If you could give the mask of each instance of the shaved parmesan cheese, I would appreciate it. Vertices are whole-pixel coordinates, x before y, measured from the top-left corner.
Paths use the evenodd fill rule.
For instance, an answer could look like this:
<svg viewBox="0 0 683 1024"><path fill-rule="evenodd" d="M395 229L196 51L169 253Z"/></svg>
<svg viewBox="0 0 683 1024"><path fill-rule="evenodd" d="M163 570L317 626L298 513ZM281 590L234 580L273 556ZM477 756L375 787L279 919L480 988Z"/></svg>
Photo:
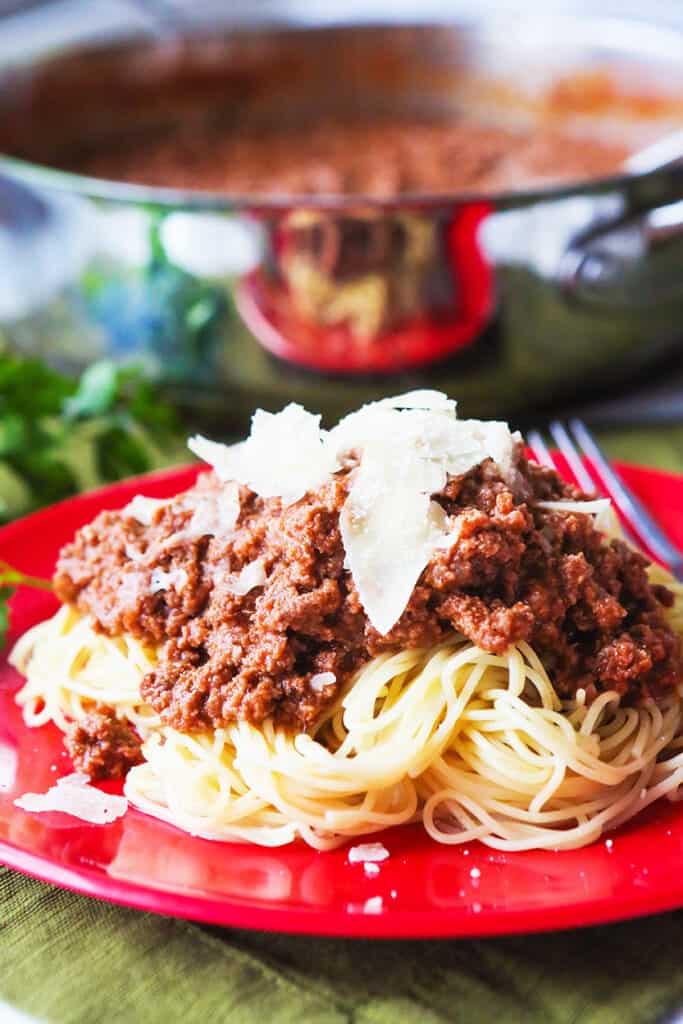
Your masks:
<svg viewBox="0 0 683 1024"><path fill-rule="evenodd" d="M614 532L615 513L609 498L584 501L561 500L557 501L541 501L536 503L538 507L550 510L594 515L596 529L608 533Z"/></svg>
<svg viewBox="0 0 683 1024"><path fill-rule="evenodd" d="M448 398L444 393L432 390L422 389L405 393L401 395L384 399L376 404L396 409L446 410L454 414L456 410L456 402Z"/></svg>
<svg viewBox="0 0 683 1024"><path fill-rule="evenodd" d="M213 466L220 479L242 482L263 497L280 497L285 505L298 501L307 491L317 489L343 466L353 465L349 494L339 517L346 562L369 620L380 634L388 633L403 613L418 579L437 548L448 546L457 539L442 508L430 498L444 487L450 475L461 475L491 457L504 477L512 482L515 474L515 447L520 439L505 423L457 419L455 402L439 391L418 390L369 404L346 417L330 432L321 431L319 417L292 403L276 415L259 410L254 414L250 437L243 443L227 447L197 436L189 441L190 449Z"/></svg>
<svg viewBox="0 0 683 1024"><path fill-rule="evenodd" d="M220 479L225 481L234 480L245 482L243 478L243 461L242 452L247 442L242 442L232 445L227 445L213 441L200 435L196 435L188 439L188 448L197 456L212 467L214 471Z"/></svg>
<svg viewBox="0 0 683 1024"><path fill-rule="evenodd" d="M150 583L150 591L152 594L172 588L178 593L187 583L188 579L187 572L182 568L177 568L166 572L160 569L153 570Z"/></svg>
<svg viewBox="0 0 683 1024"><path fill-rule="evenodd" d="M334 684L336 681L336 675L328 670L327 672L317 673L311 676L309 680L309 685L314 692L321 692L327 686Z"/></svg>
<svg viewBox="0 0 683 1024"><path fill-rule="evenodd" d="M615 538L623 540L627 539L614 506L610 501L610 506L598 514L595 523L596 528L611 538Z"/></svg>
<svg viewBox="0 0 683 1024"><path fill-rule="evenodd" d="M372 502L366 502L361 479L359 488L354 484L340 515L341 533L353 580L361 602L371 623L380 634L386 635L397 622L409 601L414 587L436 548L445 537L436 520L435 509L443 510L426 495L406 488L375 495ZM366 467L372 475L372 467L364 463Z"/></svg>
<svg viewBox="0 0 683 1024"><path fill-rule="evenodd" d="M151 525L156 511L168 504L168 499L155 499L141 495L136 495L123 510L124 514L135 519L141 524L145 526Z"/></svg>
<svg viewBox="0 0 683 1024"><path fill-rule="evenodd" d="M134 602L141 596L144 586L144 578L140 572L136 570L124 574L117 588L117 598L123 602Z"/></svg>
<svg viewBox="0 0 683 1024"><path fill-rule="evenodd" d="M536 503L537 507L552 510L590 514L598 514L611 507L611 503L609 498L583 501L562 500L552 501L540 501Z"/></svg>
<svg viewBox="0 0 683 1024"><path fill-rule="evenodd" d="M226 582L226 588L229 592L238 596L243 596L253 589L264 585L267 578L264 566L262 560L256 560L245 565L237 576L231 579Z"/></svg>
<svg viewBox="0 0 683 1024"><path fill-rule="evenodd" d="M449 475L463 474L487 458L495 460L504 476L512 475L516 438L504 423L456 419L455 405L440 393L422 391L370 404L344 418L329 435L339 459L350 450L360 453L360 464L353 473L352 485L339 519L347 563L363 607L376 631L385 636L401 617L419 578L437 548L452 544L447 515L429 496L445 487Z"/></svg>
<svg viewBox="0 0 683 1024"><path fill-rule="evenodd" d="M393 455L394 468L400 473L402 462L401 455L408 456L409 452L400 449L417 448L422 460L424 474L432 472L431 479L425 476L424 487L429 488L433 482L440 486L450 454L455 453L461 448L460 439L461 430L453 409L438 409L433 411L409 408L401 411L384 402L377 402L365 406L341 420L329 434L329 442L336 450L338 457L352 451L360 453L362 461L371 449L378 458L386 454ZM478 453L473 448L472 457Z"/></svg>
<svg viewBox="0 0 683 1024"><path fill-rule="evenodd" d="M348 852L348 861L353 864L364 862L380 862L385 860L391 855L382 843L369 843L367 844L361 844L350 848Z"/></svg>
<svg viewBox="0 0 683 1024"><path fill-rule="evenodd" d="M486 458L491 458L497 465L504 479L511 481L514 468L514 454L515 446L521 443L522 438L519 432L511 433L507 424L499 421L461 420L460 424L471 438L470 444L477 444L479 451L479 463Z"/></svg>
<svg viewBox="0 0 683 1024"><path fill-rule="evenodd" d="M127 543L124 550L127 558L131 561L136 562L141 562L144 558L144 554L136 549L130 544Z"/></svg>
<svg viewBox="0 0 683 1024"><path fill-rule="evenodd" d="M332 449L326 442L326 435L320 428L320 416L309 413L298 404L292 403L275 415L259 409L253 416L250 436L245 442L230 446L215 443L199 436L190 439L189 447L196 455L211 464L220 479L239 481L263 497L280 497L285 505L293 504L308 491L320 487L338 467Z"/></svg>
<svg viewBox="0 0 683 1024"><path fill-rule="evenodd" d="M369 404L346 417L330 432L329 441L336 449L338 457L353 449L363 452L369 444L384 444L396 448L404 445L415 449L425 462L433 464L438 485L432 488L432 493L443 486L445 473L456 475L466 472L487 458L492 458L498 465L504 477L508 477L512 471L515 444L522 439L518 433L512 434L506 423L495 421L461 420L456 419L455 403L439 392L417 391L406 395Z"/></svg>
<svg viewBox="0 0 683 1024"><path fill-rule="evenodd" d="M124 797L108 794L90 785L87 776L75 773L60 779L45 794L27 793L13 801L15 805L29 812L40 813L50 811L58 811L94 824L108 824L123 816L127 810L128 802Z"/></svg>
<svg viewBox="0 0 683 1024"><path fill-rule="evenodd" d="M217 494L213 493L203 494L193 496L193 514L185 532L187 536L196 537L211 535L223 537L228 536L233 532L239 518L240 511L239 488L236 482L230 482Z"/></svg>

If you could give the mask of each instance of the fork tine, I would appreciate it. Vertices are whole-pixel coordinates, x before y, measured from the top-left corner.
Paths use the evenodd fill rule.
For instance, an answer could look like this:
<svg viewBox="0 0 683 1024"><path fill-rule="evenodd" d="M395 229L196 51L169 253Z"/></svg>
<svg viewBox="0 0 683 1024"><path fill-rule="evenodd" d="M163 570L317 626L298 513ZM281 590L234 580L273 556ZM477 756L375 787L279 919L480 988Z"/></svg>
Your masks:
<svg viewBox="0 0 683 1024"><path fill-rule="evenodd" d="M596 485L584 465L577 449L569 434L563 424L558 421L553 421L549 426L550 432L558 448L565 458L577 482L583 491L589 494L596 490Z"/></svg>
<svg viewBox="0 0 683 1024"><path fill-rule="evenodd" d="M554 468L554 463L550 452L543 437L539 431L532 429L526 433L526 441L538 463L549 468Z"/></svg>
<svg viewBox="0 0 683 1024"><path fill-rule="evenodd" d="M674 576L683 581L683 555L670 541L650 514L631 491L610 464L605 454L585 424L579 419L572 419L569 424L577 441L598 471L615 505L624 518L658 558L668 564Z"/></svg>

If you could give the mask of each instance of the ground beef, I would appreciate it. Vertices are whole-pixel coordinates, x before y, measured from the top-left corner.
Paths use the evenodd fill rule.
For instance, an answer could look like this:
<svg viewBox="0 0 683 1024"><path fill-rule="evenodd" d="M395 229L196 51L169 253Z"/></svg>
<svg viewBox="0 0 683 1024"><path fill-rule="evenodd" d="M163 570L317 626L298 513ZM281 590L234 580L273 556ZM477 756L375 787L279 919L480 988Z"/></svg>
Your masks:
<svg viewBox="0 0 683 1024"><path fill-rule="evenodd" d="M682 679L680 644L662 614L672 597L666 588L649 586L645 558L617 539L608 543L588 515L540 508L540 500L578 499L582 495L551 471L529 464L520 456L514 481L504 481L490 460L450 482L435 498L448 514L458 538L451 548L438 551L425 569L400 620L385 637L370 625L345 564L338 517L348 491L348 469L289 508L241 487L239 520L232 535L194 536L188 526L196 503L220 499L222 486L212 474L203 474L195 487L156 511L150 526L142 526L126 512L104 512L62 551L54 583L61 599L94 616L99 629L111 635L126 631L161 646L158 668L144 679L141 693L166 722L184 731L217 726L242 718L258 723L267 717L299 729L310 728L355 668L381 651L432 644L458 631L485 649L500 654L513 642L529 641L542 658L559 692L569 696L582 687L589 696L614 688L628 701L660 696ZM265 582L241 595L234 592L240 570L259 559ZM153 594L152 574L160 569L183 580ZM336 682L315 679L330 671Z"/></svg>
<svg viewBox="0 0 683 1024"><path fill-rule="evenodd" d="M80 721L69 724L65 740L65 745L71 756L76 770L87 775L93 780L124 777L130 768L142 762L141 741L127 721L119 719L112 707L99 704Z"/></svg>
<svg viewBox="0 0 683 1024"><path fill-rule="evenodd" d="M629 153L624 141L569 133L559 124L540 123L527 130L462 118L431 120L390 117L336 120L327 117L321 125L302 123L299 130L288 121L284 130L265 130L241 117L238 134L204 117L182 126L176 123L167 135L148 133L131 144L80 152L78 159L69 163L69 168L100 176L150 185L251 194L284 194L359 193L385 197L415 191L450 194L461 189L498 190L602 176L619 170ZM50 158L64 164L64 147Z"/></svg>

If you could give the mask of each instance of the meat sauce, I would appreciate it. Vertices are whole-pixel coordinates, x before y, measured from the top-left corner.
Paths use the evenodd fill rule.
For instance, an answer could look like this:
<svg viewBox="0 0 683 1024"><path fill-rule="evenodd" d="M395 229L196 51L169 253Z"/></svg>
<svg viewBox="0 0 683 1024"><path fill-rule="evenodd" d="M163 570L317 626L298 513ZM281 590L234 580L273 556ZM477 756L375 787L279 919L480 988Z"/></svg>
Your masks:
<svg viewBox="0 0 683 1024"><path fill-rule="evenodd" d="M674 598L666 588L649 584L646 558L618 539L607 541L588 514L539 508L540 500L577 500L585 497L551 471L528 463L520 456L513 487L504 481L491 460L450 481L435 498L448 514L458 540L432 557L398 623L384 636L369 623L345 563L338 516L348 493L349 470L340 471L321 487L286 508L278 498L264 499L241 486L239 519L233 531L225 536L193 533L190 526L197 503L219 503L225 486L211 473L202 474L194 488L155 509L147 526L126 510L102 513L61 551L54 584L61 600L94 617L98 629L111 636L126 632L159 647L159 663L142 683L142 695L167 724L185 732L218 726L243 718L257 724L268 717L291 729L310 729L359 665L383 651L434 644L457 631L488 651L501 655L513 642L528 641L543 660L559 693L569 698L581 687L589 700L604 690L615 690L628 702L661 697L681 680L681 644L663 614ZM93 748L86 732L101 743L89 757L96 771L118 772L108 750L108 735L100 736L96 722L74 736L77 752ZM263 569L246 594L235 584L242 570L257 561ZM130 764L129 736L122 756Z"/></svg>
<svg viewBox="0 0 683 1024"><path fill-rule="evenodd" d="M65 739L65 745L72 758L75 768L95 780L111 778L122 778L130 768L142 762L141 741L131 726L125 721L117 717L114 708L99 704L81 720L70 724Z"/></svg>
<svg viewBox="0 0 683 1024"><path fill-rule="evenodd" d="M432 121L390 118L365 121L331 121L308 127L289 126L286 130L256 130L243 122L238 133L212 125L179 127L173 134L136 140L134 144L94 150L67 168L92 175L155 186L247 194L366 194L382 198L410 192L450 193L462 190L498 191L616 174L629 154L627 146L618 141L572 135L558 126L538 126L531 130L513 129L462 118Z"/></svg>

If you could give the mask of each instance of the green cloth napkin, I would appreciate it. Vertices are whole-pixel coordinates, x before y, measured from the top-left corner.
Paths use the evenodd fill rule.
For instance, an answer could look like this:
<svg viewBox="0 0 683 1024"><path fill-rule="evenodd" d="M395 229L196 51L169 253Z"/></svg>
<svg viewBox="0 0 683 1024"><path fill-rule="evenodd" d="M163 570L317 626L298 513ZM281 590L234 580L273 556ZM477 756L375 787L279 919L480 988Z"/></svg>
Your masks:
<svg viewBox="0 0 683 1024"><path fill-rule="evenodd" d="M654 427L648 429L636 428L606 431L599 435L607 452L611 458L675 472L683 472L683 424L676 426L670 426L665 429Z"/></svg>
<svg viewBox="0 0 683 1024"><path fill-rule="evenodd" d="M54 1024L102 1024L226 1022L240 1024L441 1024L447 1022L527 1024L618 1024L654 1022L683 1002L683 912L595 929L538 936L472 941L390 942L295 937L212 929L122 908L71 894L0 868L0 994L14 1005Z"/></svg>
<svg viewBox="0 0 683 1024"><path fill-rule="evenodd" d="M683 1004L683 912L616 925L548 935L467 941L391 942L295 937L210 928L122 908L69 893L0 868L0 998L51 1024L158 1024L223 1024L439 1024L447 1022L516 1024L654 1024ZM672 469L683 469L683 427L672 430L610 434L604 438L611 455Z"/></svg>

